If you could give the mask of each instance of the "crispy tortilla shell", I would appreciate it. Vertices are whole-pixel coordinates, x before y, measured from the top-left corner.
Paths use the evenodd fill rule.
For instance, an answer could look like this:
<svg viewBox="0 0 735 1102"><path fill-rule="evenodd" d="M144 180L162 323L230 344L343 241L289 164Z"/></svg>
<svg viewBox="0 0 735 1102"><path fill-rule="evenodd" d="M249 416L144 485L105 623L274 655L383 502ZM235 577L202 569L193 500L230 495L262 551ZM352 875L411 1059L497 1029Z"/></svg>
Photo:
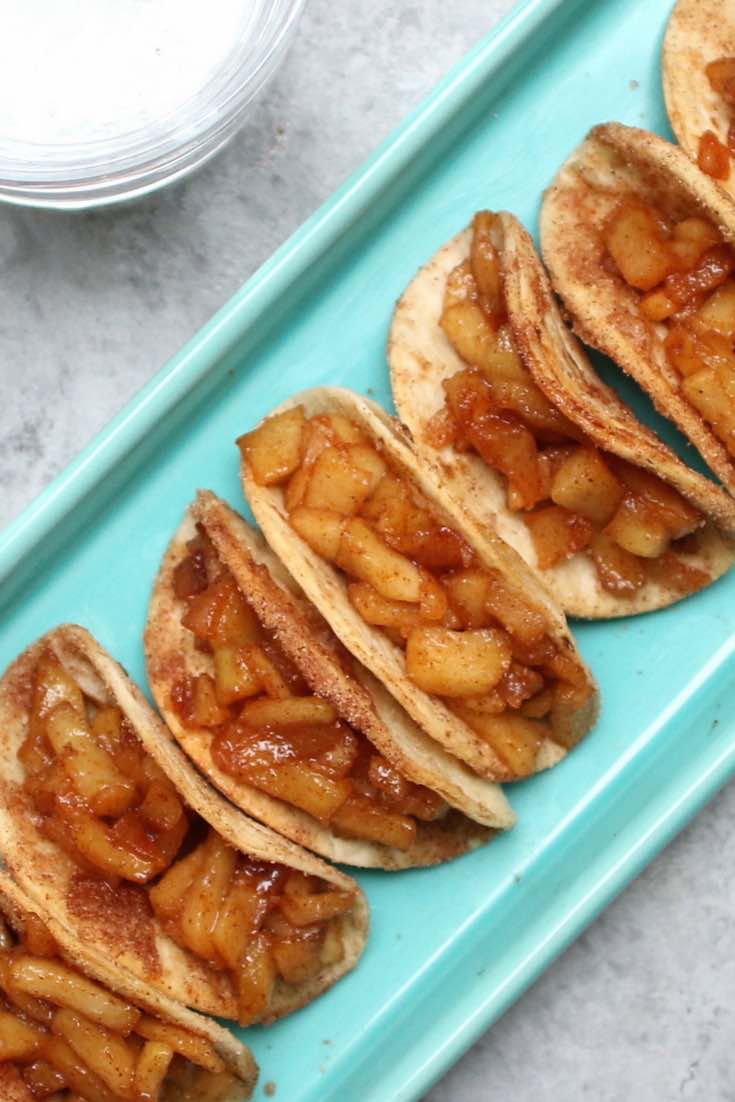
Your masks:
<svg viewBox="0 0 735 1102"><path fill-rule="evenodd" d="M623 197L638 197L675 220L694 215L706 218L715 225L726 242L735 247L735 206L721 188L694 165L681 149L648 132L614 123L596 126L565 163L546 194L541 211L542 252L556 291L562 296L580 338L609 356L649 394L659 412L673 421L697 449L731 495L735 493L735 461L697 410L682 396L678 374L668 362L664 348L666 326L647 321L639 311L639 293L625 283L621 275L606 267L602 228ZM732 513L713 501L710 513L728 535L734 532Z"/></svg>
<svg viewBox="0 0 735 1102"><path fill-rule="evenodd" d="M0 911L18 935L22 935L28 915L34 913L43 921L56 942L65 961L109 990L163 1021L179 1026L210 1042L224 1062L230 1077L234 1076L236 1081L222 1084L221 1090L216 1088L211 1074L198 1067L184 1097L176 1100L182 1102L237 1102L251 1097L258 1075L258 1067L249 1049L226 1030L210 1019L184 1007L125 971L114 966L107 955L102 955L80 941L20 888L6 872L0 870ZM0 1065L0 1086L4 1102L33 1102L33 1098L21 1078L8 1065ZM170 1088L162 1094L161 1102L175 1102Z"/></svg>
<svg viewBox="0 0 735 1102"><path fill-rule="evenodd" d="M291 527L285 509L282 488L257 486L245 461L242 465L244 491L269 543L347 649L379 679L427 734L483 777L503 781L515 778L487 741L481 739L437 698L420 691L406 675L404 652L387 638L383 632L365 623L347 598L347 584L342 573L316 555ZM457 507L438 468L417 456L403 427L372 401L341 388L323 387L299 393L274 412L302 404L308 416L337 411L354 421L366 435L380 447L399 471L407 475L430 501L435 511L467 540L485 566L500 573L524 599L547 618L550 636L565 652L576 655L576 647L561 612L534 573L495 532L481 531L476 522ZM578 658L593 690L585 706L575 713L566 729L557 733L568 747L574 744L592 727L598 711L598 696L592 675ZM561 745L547 738L539 750L536 766L540 770L556 763L565 754Z"/></svg>
<svg viewBox="0 0 735 1102"><path fill-rule="evenodd" d="M679 600L682 595L651 581L630 597L617 597L603 589L590 557L581 553L552 568L540 570L530 532L521 515L507 507L505 480L476 454L459 452L450 446L437 450L424 442L428 421L445 403L442 382L467 366L455 351L439 325L445 286L450 271L469 257L471 230L465 230L441 249L418 273L397 305L388 341L393 393L399 415L412 433L417 449L441 465L446 485L460 506L471 512L483 527L493 527L534 568L568 614L589 619L616 617L658 609ZM583 349L564 322L530 235L513 215L501 211L493 228L493 242L499 258L509 320L518 352L544 395L598 446L663 478L706 514L729 515L735 531L735 505L724 491L685 465L598 377ZM701 551L683 560L708 572L713 580L730 567L735 557L735 545L711 526L703 536Z"/></svg>
<svg viewBox="0 0 735 1102"><path fill-rule="evenodd" d="M364 947L368 926L367 902L353 880L235 809L198 774L133 682L84 628L63 624L32 644L8 669L0 682L0 829L6 863L23 890L54 921L69 929L85 947L182 1004L223 1017L236 1017L236 1002L229 979L169 938L138 892L125 884L114 890L106 881L81 877L76 863L40 831L33 803L23 789L24 769L17 755L27 731L33 672L40 652L48 646L93 700L117 703L142 743L189 806L235 848L257 859L280 863L320 877L337 887L357 892L354 909L338 919L345 956L301 985L287 985L278 979L266 1020L274 1020L308 1003L355 965Z"/></svg>
<svg viewBox="0 0 735 1102"><path fill-rule="evenodd" d="M713 89L706 74L706 66L719 57L735 55L735 2L731 0L679 0L672 12L664 39L662 73L666 106L671 126L681 146L693 161L697 161L699 141L702 134L710 129L725 146L733 112L719 93ZM716 182L731 195L735 197L735 175L731 169L730 178Z"/></svg>
<svg viewBox="0 0 735 1102"><path fill-rule="evenodd" d="M342 665L331 630L305 599L260 535L224 502L209 491L201 491L168 548L151 599L145 639L148 676L154 698L175 738L196 765L234 804L287 837L333 861L359 866L397 869L434 864L457 856L487 840L495 815L496 787L478 778L434 743L399 709L390 694L363 669L360 684ZM187 542L195 535L197 522L203 526L262 625L272 633L315 692L331 702L344 720L367 736L388 759L412 781L433 788L464 815L450 809L445 822L417 823L418 833L415 843L407 852L363 840L342 838L310 815L222 771L211 756L211 732L184 727L170 702L174 682L185 675L212 671L212 658L197 649L193 635L180 623L186 604L174 594L173 571L188 553Z"/></svg>

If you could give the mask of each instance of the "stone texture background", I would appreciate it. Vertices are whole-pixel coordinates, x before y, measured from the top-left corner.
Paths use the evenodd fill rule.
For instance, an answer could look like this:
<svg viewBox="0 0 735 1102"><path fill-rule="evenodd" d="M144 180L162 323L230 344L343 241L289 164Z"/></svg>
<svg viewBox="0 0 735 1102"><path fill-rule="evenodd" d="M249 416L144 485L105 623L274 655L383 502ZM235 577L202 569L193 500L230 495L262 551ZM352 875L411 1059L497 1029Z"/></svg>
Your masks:
<svg viewBox="0 0 735 1102"><path fill-rule="evenodd" d="M452 4L376 0L370 5L309 0L297 43L244 130L227 150L195 177L134 205L85 215L66 215L0 208L0 487L0 526L11 520L132 395L372 149L431 88L438 78L512 6L511 0L459 0ZM532 1102L717 1100L735 1099L735 941L732 824L735 813L735 788L729 788L691 826L427 1096L426 1102Z"/></svg>

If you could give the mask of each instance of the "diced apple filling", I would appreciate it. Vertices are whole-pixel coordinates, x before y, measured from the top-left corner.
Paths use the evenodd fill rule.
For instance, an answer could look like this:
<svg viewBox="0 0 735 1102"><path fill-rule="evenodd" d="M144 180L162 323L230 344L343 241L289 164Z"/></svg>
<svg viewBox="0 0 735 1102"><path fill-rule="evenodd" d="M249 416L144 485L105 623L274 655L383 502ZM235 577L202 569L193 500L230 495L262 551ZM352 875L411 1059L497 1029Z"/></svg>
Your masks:
<svg viewBox="0 0 735 1102"><path fill-rule="evenodd" d="M60 959L57 945L36 915L28 914L21 935L11 931L0 915L0 1063L12 1066L32 1097L57 1102L159 1102L160 1097L173 1096L179 1081L196 1076L202 1092L234 1089L235 1081L209 1040L178 1025L147 1015Z"/></svg>
<svg viewBox="0 0 735 1102"><path fill-rule="evenodd" d="M605 245L625 282L632 288L647 292L640 297L640 312L648 320L666 328L664 346L668 361L679 376L682 394L710 426L731 454L735 454L735 253L712 224L700 217L690 217L671 224L650 208L642 208L640 204L623 201L603 232ZM730 96L734 90L735 58L722 58L707 68L715 89ZM620 242L619 225L630 227L624 243ZM728 150L722 149L727 177L730 170ZM708 171L719 178L725 178L711 163ZM633 270L636 265L645 269L642 278ZM715 156L710 136L708 159ZM641 209L647 211L646 221L641 221ZM655 248L659 261L650 260Z"/></svg>
<svg viewBox="0 0 735 1102"><path fill-rule="evenodd" d="M448 808L442 798L427 788L410 782L360 733L341 720L330 702L314 694L272 634L264 630L232 576L216 559L205 531L200 529L182 563L201 558L208 563L204 586L188 587L194 568L177 566L174 594L187 604L181 623L194 632L199 649L212 652L212 672L180 678L174 685L170 702L184 726L211 731L210 749L215 762L221 770L311 815L340 834L406 850L416 841L419 820L440 820ZM336 420L334 446L324 437L324 450L314 453L314 470L330 486L330 508L296 505L293 512L300 533L316 551L332 559L341 554L355 563L355 575L383 584L374 560L377 535L344 512L344 507L357 508L362 498L353 492L358 483L349 472L342 484L338 473L345 464L358 464L375 489L386 472L382 459L364 445L347 420ZM429 603L433 597L420 571L396 552L390 552L396 576L379 592L369 580L355 582L356 604L371 618L397 628L412 607L390 597L396 586L413 584L416 602ZM278 470L285 470L282 448L270 427L266 437ZM249 445L250 453L260 454L258 440ZM375 783L375 777L392 778L394 784ZM306 495L313 495L313 482L303 486ZM332 455L328 465L320 462L324 455ZM300 471L290 471L292 478L298 478ZM284 430L290 439L289 421Z"/></svg>
<svg viewBox="0 0 735 1102"><path fill-rule="evenodd" d="M554 735L549 716L582 706L556 691L579 675L579 668L553 670L558 648L548 634L548 619L498 573L484 567L460 535L440 519L426 498L406 475L396 470L381 448L360 440L360 452L335 429L332 415L318 415L305 422L301 466L282 478L270 471L252 473L264 485L281 485L292 526L313 552L343 571L348 599L365 622L381 631L405 653L405 674L420 690L440 698L495 750L513 776L533 772L540 744ZM502 310L502 294L491 244L484 242L477 282L468 265L456 270L449 283L456 327L470 343L472 325L490 326L491 310ZM534 423L534 432L556 447L567 422L526 379L507 331L494 363ZM520 498L535 500L551 482L552 467L537 467L528 480L521 474L514 486ZM329 821L347 833L354 833L361 801L351 795ZM351 492L356 480L348 468L358 465L379 475L364 500ZM534 456L538 448L533 433L506 420L511 433L502 442L515 439L522 454L524 432ZM407 800L394 806L407 812L417 795L391 785L382 799ZM240 442L245 457L260 446L256 439L268 422ZM373 785L386 767L373 755L367 775ZM595 510L606 508L612 491L603 485ZM486 424L477 427L478 446L491 438ZM342 457L325 468L320 457L334 452ZM344 470L343 489L333 484L336 470ZM471 382L485 386L485 376L476 375ZM476 304L479 314L458 308ZM354 769L339 776L354 780ZM583 517L576 518L581 526L590 526ZM475 347L489 348L481 339Z"/></svg>
<svg viewBox="0 0 735 1102"><path fill-rule="evenodd" d="M205 825L183 803L178 792L146 750L118 707L92 702L50 648L40 654L34 671L28 733L18 755L25 770L24 788L39 813L41 829L75 861L82 877L104 878L116 886L121 879L137 886L174 940L217 969L229 972L239 1000L239 1017L244 1025L264 1015L277 976L291 983L292 966L282 970L278 961L299 945L301 975L311 975L335 957L334 940L324 922L352 907L354 897L277 865L254 861L231 848L212 830L198 843ZM191 563L176 574L175 586L192 594L187 615L203 634L198 639L215 650L215 679L206 676L179 688L178 704L191 724L216 725L230 718L229 701L242 708L241 723L261 735L274 718L267 710L282 709L281 721L292 729L304 724L314 741L334 720L333 708L316 697L293 697L286 674L262 650L260 664L247 661L256 647L257 623L228 575L222 571L205 591L197 567ZM280 914L281 901L286 891L314 913L340 901L340 908L310 925L306 947L302 927ZM131 1062L129 1070L144 1083L153 1082L155 1068L167 1070L151 1048L138 1071ZM344 768L344 748L335 737L323 749L336 778ZM271 980L258 986L248 970L257 955ZM65 1017L65 1029L85 1042L87 1026ZM272 745L266 742L265 761L258 764L267 773L273 766ZM32 987L35 973L26 972L25 995L45 997ZM201 539L193 551L204 563L212 554ZM44 939L30 931L33 952L43 955ZM318 811L331 794L317 789L312 796ZM0 989L13 1001L12 992L5 986L0 952ZM65 1069L51 1054L42 1056L57 1072ZM131 1085L119 1097L139 1100ZM143 1034L152 1042L165 1043L165 1036ZM105 1081L104 1068L91 1064L92 1071ZM344 783L324 775L324 786ZM298 774L290 781L297 793L300 780ZM77 1013L81 1005L64 1003ZM341 805L350 787L335 803Z"/></svg>
<svg viewBox="0 0 735 1102"><path fill-rule="evenodd" d="M458 451L474 450L504 478L508 508L521 514L529 530L540 569L551 568L580 553L589 556L601 586L615 596L630 596L650 579L679 593L690 592L709 581L706 572L690 568L676 556L676 541L703 526L704 518L662 480L597 448L546 399L516 352L505 309L499 263L490 241L493 215L483 212L475 216L470 256L448 278L440 325L466 367L444 381L445 402L427 426L426 441L437 449L451 444ZM671 227L643 203L621 205L609 222L605 238L608 252L629 285L643 291L642 308L653 321L676 316L667 339L668 355L687 377L683 385L696 395L701 407L720 393L711 377L735 367L732 337L735 333L735 280L729 280L732 259L715 230L701 218L688 218ZM677 316L696 289L709 328L694 327ZM476 278L480 263L486 285L494 287L491 310ZM735 442L735 413L727 424ZM494 282L488 275L489 264L497 265Z"/></svg>

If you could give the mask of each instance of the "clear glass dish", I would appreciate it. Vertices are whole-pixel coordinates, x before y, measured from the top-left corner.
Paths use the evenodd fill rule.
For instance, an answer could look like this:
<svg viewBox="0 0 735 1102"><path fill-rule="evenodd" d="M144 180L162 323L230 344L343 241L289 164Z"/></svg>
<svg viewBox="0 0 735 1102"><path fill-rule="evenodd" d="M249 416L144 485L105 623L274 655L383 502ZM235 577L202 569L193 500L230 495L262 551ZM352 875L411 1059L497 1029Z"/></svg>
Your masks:
<svg viewBox="0 0 735 1102"><path fill-rule="evenodd" d="M51 208L80 209L141 195L185 174L215 154L242 126L248 107L280 63L293 36L304 0L163 0L4 0L0 56L0 201Z"/></svg>

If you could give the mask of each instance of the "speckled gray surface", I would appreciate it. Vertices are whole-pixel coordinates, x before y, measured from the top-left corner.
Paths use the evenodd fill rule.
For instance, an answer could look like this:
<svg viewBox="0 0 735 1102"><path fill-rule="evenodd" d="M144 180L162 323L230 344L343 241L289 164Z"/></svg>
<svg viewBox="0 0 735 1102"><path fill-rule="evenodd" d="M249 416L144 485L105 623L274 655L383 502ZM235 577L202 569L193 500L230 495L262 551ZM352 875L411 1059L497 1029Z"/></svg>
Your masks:
<svg viewBox="0 0 735 1102"><path fill-rule="evenodd" d="M3 287L0 333L0 525L6 524L367 154L455 61L512 6L511 0L458 0L453 4L376 0L370 5L310 0L298 41L249 125L222 155L191 180L130 207L76 217L0 209L0 275ZM716 1102L735 1099L735 883L732 842L735 790L731 785L427 1096L426 1102L570 1102L586 1097L599 1102L669 1102L680 1099Z"/></svg>

